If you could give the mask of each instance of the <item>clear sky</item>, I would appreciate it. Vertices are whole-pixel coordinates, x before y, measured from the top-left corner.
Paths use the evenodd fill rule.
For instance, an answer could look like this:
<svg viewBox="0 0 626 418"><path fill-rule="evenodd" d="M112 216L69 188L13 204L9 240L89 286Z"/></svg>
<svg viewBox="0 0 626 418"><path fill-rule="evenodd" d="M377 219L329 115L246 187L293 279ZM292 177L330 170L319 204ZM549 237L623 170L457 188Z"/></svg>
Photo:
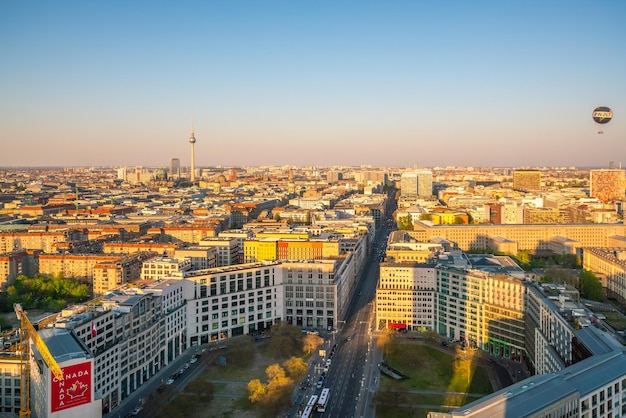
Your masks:
<svg viewBox="0 0 626 418"><path fill-rule="evenodd" d="M0 166L64 166L119 165L168 166L170 158L179 158L183 167L190 164L189 134L193 118L196 139L196 166L292 165L457 166L608 166L609 161L626 164L626 0L438 1L323 1L242 1L7 1L0 2ZM596 106L609 106L615 114L607 125L595 124L590 115Z"/></svg>

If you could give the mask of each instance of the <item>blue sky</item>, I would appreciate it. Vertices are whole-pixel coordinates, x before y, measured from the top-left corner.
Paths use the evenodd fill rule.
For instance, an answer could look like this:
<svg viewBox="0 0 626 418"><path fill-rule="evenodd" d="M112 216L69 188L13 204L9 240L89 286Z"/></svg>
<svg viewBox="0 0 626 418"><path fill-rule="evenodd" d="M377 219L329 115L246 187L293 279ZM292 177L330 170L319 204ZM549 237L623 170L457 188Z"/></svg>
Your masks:
<svg viewBox="0 0 626 418"><path fill-rule="evenodd" d="M607 166L609 161L626 162L626 2L619 0L598 2L573 0L567 1L200 1L196 2L122 1L61 1L0 1L0 166L59 166L126 165L167 166L170 158L179 157L182 165L189 165L189 133L193 116L196 139L196 166L293 165L458 166ZM611 106L615 117L608 125L596 125L590 115L596 106Z"/></svg>

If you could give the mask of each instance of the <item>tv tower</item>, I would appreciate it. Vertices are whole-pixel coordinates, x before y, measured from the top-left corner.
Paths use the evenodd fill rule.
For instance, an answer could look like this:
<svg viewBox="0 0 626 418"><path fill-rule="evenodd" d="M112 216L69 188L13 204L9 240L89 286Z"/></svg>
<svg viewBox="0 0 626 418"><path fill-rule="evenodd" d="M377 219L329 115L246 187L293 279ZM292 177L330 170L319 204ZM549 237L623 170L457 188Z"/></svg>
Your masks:
<svg viewBox="0 0 626 418"><path fill-rule="evenodd" d="M190 135L189 141L191 145L191 175L190 179L192 184L195 183L195 156L194 147L196 140L195 135L194 137L193 121L192 123L192 127Z"/></svg>

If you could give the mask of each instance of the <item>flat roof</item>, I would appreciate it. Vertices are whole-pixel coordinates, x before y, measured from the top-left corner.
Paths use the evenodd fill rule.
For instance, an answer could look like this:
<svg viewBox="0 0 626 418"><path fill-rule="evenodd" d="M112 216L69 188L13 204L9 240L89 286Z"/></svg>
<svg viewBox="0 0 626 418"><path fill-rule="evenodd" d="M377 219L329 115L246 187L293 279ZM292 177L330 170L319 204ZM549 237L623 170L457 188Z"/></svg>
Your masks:
<svg viewBox="0 0 626 418"><path fill-rule="evenodd" d="M60 363L77 358L90 358L91 354L88 350L72 333L65 329L57 328L45 328L37 332L48 348L51 354L59 364Z"/></svg>

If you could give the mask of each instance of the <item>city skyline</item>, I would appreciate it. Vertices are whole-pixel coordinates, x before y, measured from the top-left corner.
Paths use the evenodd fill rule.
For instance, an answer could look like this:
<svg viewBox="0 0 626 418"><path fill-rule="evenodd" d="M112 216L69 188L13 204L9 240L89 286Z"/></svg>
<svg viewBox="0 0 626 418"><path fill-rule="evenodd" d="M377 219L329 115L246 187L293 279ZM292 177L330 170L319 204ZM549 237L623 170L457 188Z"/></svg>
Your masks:
<svg viewBox="0 0 626 418"><path fill-rule="evenodd" d="M282 2L187 2L182 4L109 2L90 4L69 1L60 3L8 3L0 6L0 43L5 59L0 76L0 166L167 166L171 158L180 158L181 167L189 167L189 119L194 117L196 167L215 166L278 165L468 166L525 167L556 166L607 167L611 160L618 166L625 160L626 59L620 41L626 38L626 4L616 1L598 4L565 1L500 4L456 1L437 4L402 1L384 5L368 2L297 4ZM615 118L605 126L594 123L590 114L598 105L613 108Z"/></svg>

